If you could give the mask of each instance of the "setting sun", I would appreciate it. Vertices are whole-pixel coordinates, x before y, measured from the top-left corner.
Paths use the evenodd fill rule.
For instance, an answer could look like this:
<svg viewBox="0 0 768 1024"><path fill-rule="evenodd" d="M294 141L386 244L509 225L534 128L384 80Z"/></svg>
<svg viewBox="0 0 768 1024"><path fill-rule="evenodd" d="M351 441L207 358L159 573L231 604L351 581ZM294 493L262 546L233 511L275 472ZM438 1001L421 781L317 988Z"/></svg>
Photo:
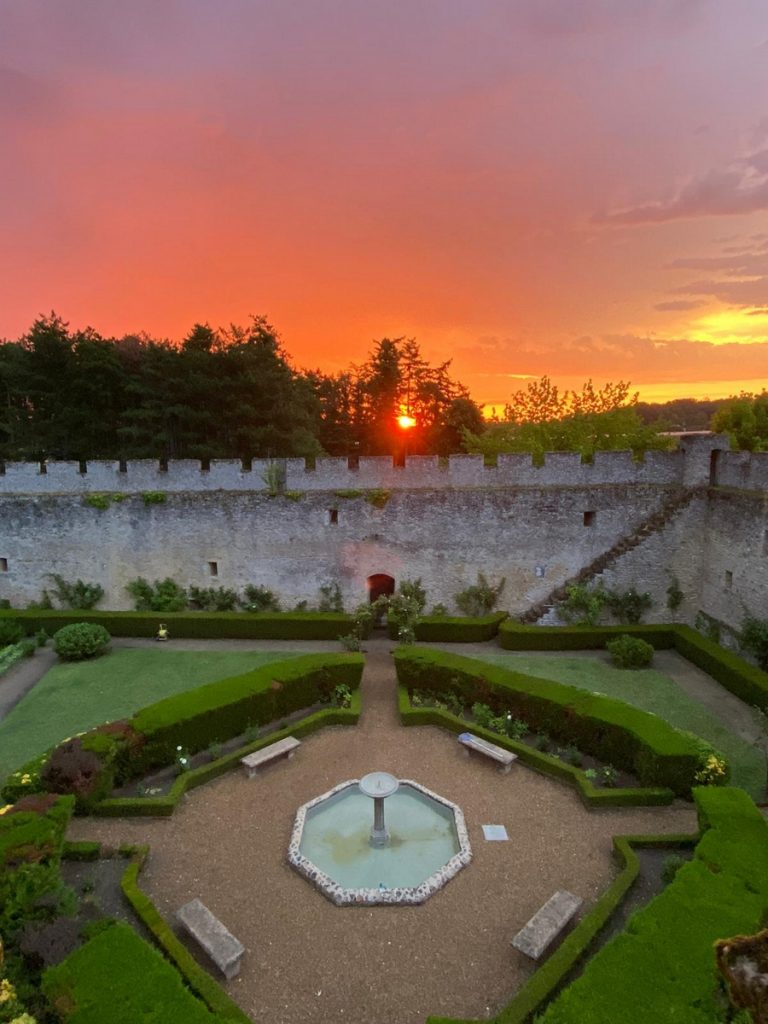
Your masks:
<svg viewBox="0 0 768 1024"><path fill-rule="evenodd" d="M416 420L412 417L408 415L404 414L397 417L397 422L401 429L405 430L413 428L416 424Z"/></svg>

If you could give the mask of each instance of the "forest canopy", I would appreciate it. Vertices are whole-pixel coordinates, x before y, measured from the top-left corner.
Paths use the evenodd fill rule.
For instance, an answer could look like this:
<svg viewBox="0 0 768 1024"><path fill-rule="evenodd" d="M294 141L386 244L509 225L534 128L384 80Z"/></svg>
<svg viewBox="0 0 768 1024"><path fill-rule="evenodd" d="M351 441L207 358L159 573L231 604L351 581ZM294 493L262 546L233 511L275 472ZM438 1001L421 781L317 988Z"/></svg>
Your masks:
<svg viewBox="0 0 768 1024"><path fill-rule="evenodd" d="M768 449L768 395L743 395L724 402L677 400L663 405L641 404L624 381L597 387L587 380L580 392L560 389L545 375L511 396L501 416L486 422L481 408L450 372L450 361L430 364L414 338L376 339L364 360L337 374L295 368L274 327L262 316L253 316L248 324L216 329L198 322L178 344L142 333L107 339L91 328L74 330L56 313L38 318L20 339L0 342L0 460L171 458L253 458L376 455L482 453L488 462L503 452L531 452L537 460L547 451L577 451L589 458L598 449L628 449L637 452L671 446L668 430L712 428L730 433L734 446L757 451Z"/></svg>
<svg viewBox="0 0 768 1024"><path fill-rule="evenodd" d="M294 367L273 326L264 317L253 317L248 325L216 329L197 323L179 344L141 334L106 339L90 328L72 331L62 318L55 314L37 319L22 338L0 344L0 459L238 458L392 453L407 446L409 454L460 452L463 429L483 430L482 413L465 388L449 375L449 361L434 366L424 359L414 338L376 340L365 362L335 376ZM406 440L396 417L406 414L416 421Z"/></svg>

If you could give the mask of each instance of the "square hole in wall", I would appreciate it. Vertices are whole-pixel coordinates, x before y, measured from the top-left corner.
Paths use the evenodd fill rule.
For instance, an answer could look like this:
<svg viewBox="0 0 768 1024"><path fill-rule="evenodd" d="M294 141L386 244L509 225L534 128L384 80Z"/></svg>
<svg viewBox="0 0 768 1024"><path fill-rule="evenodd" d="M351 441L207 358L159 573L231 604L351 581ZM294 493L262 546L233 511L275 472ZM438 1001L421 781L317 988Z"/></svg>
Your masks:
<svg viewBox="0 0 768 1024"><path fill-rule="evenodd" d="M589 527L595 526L596 521L596 510L589 510L583 512L583 525Z"/></svg>
<svg viewBox="0 0 768 1024"><path fill-rule="evenodd" d="M725 574L725 589L729 590L732 589L733 581L733 572L726 569Z"/></svg>
<svg viewBox="0 0 768 1024"><path fill-rule="evenodd" d="M209 575L213 577L218 576L219 569L217 561L208 561L208 565Z"/></svg>
<svg viewBox="0 0 768 1024"><path fill-rule="evenodd" d="M326 519L328 525L338 525L338 509L334 509L327 510Z"/></svg>
<svg viewBox="0 0 768 1024"><path fill-rule="evenodd" d="M0 557L0 572L8 572L8 559L5 557Z"/></svg>

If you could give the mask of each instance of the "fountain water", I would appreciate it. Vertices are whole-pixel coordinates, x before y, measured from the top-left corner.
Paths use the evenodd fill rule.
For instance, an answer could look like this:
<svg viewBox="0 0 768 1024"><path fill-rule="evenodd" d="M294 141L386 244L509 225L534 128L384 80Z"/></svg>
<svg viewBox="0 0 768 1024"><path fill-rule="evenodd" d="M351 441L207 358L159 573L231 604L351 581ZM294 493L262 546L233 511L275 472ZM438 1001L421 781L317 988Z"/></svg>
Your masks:
<svg viewBox="0 0 768 1024"><path fill-rule="evenodd" d="M360 780L349 780L301 807L297 814L288 854L289 862L334 902L340 905L361 904L411 904L424 902L471 860L471 851L463 815L459 807L411 780L399 780L387 772L372 772ZM374 801L374 823L370 828L370 800Z"/></svg>

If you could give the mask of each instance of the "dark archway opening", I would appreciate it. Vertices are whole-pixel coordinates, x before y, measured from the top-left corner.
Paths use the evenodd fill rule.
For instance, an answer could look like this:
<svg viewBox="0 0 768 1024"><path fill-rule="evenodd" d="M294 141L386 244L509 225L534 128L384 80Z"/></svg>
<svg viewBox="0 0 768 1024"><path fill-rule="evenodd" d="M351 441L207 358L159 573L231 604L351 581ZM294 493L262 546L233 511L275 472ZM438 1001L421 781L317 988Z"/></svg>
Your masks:
<svg viewBox="0 0 768 1024"><path fill-rule="evenodd" d="M386 574L375 574L367 577L367 584L369 596L369 600L372 604L382 595L390 596L394 594L395 590L395 582L394 578Z"/></svg>
<svg viewBox="0 0 768 1024"><path fill-rule="evenodd" d="M719 450L713 450L710 454L709 479L709 484L713 487L717 485L718 468L720 452Z"/></svg>

